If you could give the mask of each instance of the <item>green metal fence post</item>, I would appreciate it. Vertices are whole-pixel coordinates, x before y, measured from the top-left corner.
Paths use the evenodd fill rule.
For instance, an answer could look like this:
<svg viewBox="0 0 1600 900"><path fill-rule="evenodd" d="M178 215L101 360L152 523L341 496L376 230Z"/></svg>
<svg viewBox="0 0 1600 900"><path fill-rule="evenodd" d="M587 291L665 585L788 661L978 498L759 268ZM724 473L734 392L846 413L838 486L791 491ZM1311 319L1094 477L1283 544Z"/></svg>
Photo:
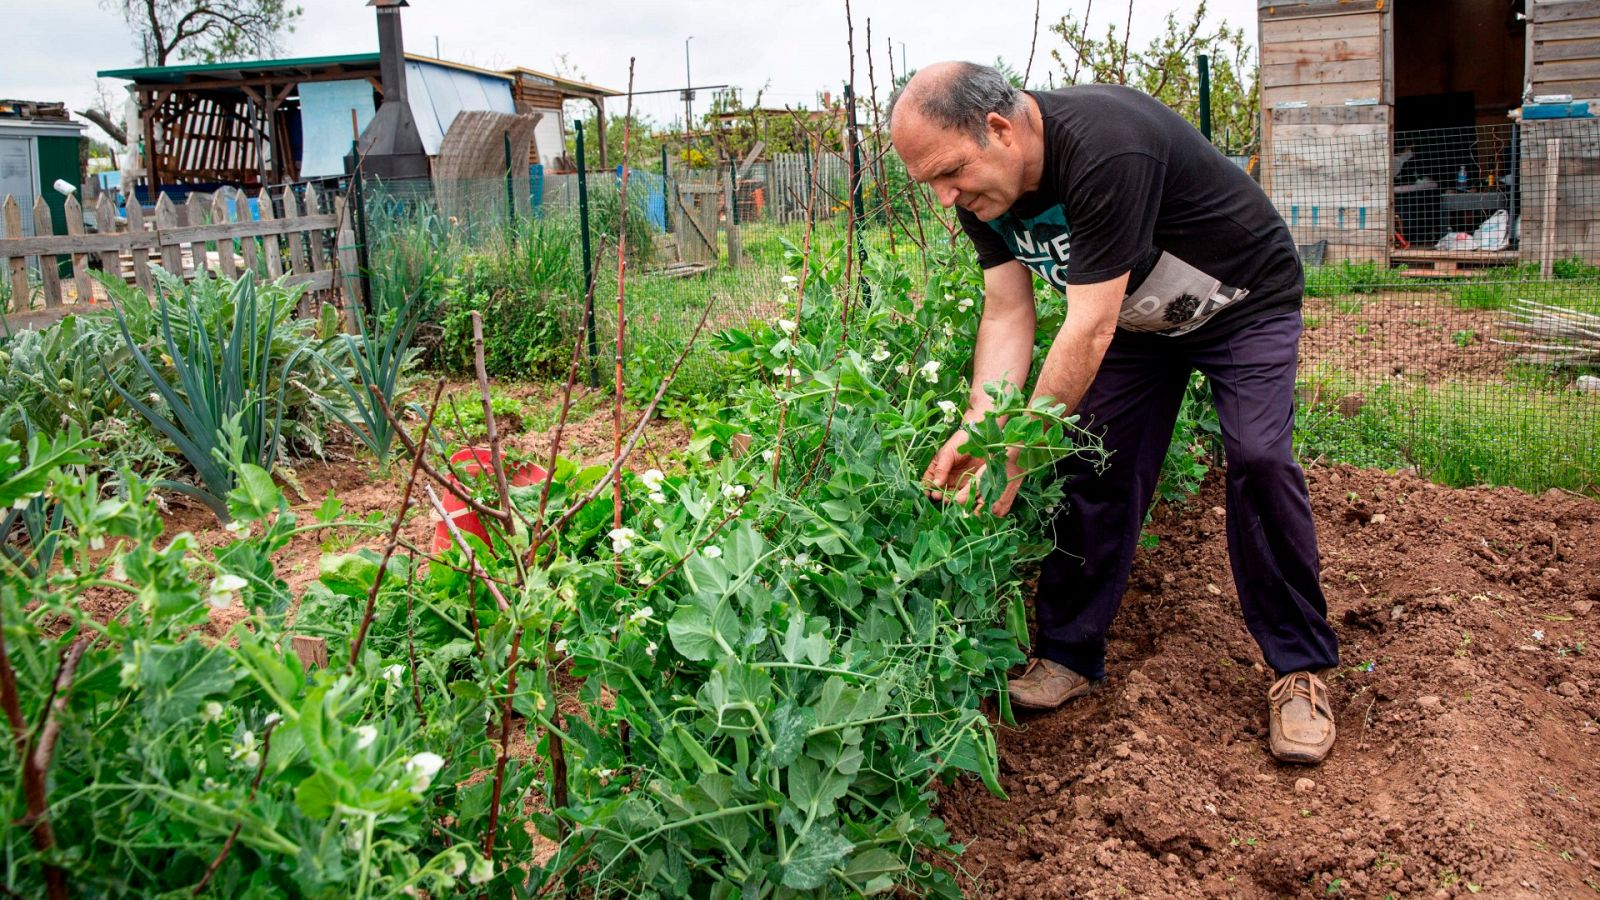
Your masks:
<svg viewBox="0 0 1600 900"><path fill-rule="evenodd" d="M584 275L585 323L588 346L590 386L597 389L599 383L597 365L598 346L595 332L594 285L592 265L590 222L584 147L584 127L581 120L576 122L576 148L579 201L580 239Z"/></svg>
<svg viewBox="0 0 1600 900"><path fill-rule="evenodd" d="M1209 57L1205 54L1197 54L1199 89L1199 105L1200 127L1201 132L1208 142L1212 140L1211 99Z"/></svg>

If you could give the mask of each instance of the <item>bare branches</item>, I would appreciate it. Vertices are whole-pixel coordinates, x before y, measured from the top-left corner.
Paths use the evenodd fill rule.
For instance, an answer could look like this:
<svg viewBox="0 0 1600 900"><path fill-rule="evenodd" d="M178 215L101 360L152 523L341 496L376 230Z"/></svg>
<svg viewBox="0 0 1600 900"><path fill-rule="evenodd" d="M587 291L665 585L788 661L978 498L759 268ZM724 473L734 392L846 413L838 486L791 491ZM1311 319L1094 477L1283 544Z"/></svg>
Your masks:
<svg viewBox="0 0 1600 900"><path fill-rule="evenodd" d="M1037 47L1040 16L1040 0L1036 0L1031 42L1029 57L1023 75L1023 88L1026 89L1031 73L1031 69Z"/></svg>
<svg viewBox="0 0 1600 900"><path fill-rule="evenodd" d="M391 528L386 546L370 589L363 616L351 645L348 668L354 671L363 644L374 616L377 598L384 579L388 564L394 553L399 541L399 532L410 508L412 494L424 453L418 452L413 455L413 460L402 496L401 504ZM442 379L437 383L423 431L424 439L431 431L444 386ZM382 394L373 387L372 392L382 402ZM399 431L399 423L395 425ZM477 319L474 312L475 324Z"/></svg>

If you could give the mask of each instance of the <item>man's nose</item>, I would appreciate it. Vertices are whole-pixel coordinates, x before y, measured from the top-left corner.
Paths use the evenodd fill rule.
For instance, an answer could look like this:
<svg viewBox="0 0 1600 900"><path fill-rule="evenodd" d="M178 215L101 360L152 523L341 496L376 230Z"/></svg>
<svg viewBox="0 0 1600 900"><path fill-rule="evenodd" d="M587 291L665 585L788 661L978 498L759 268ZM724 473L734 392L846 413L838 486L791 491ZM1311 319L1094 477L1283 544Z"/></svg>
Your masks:
<svg viewBox="0 0 1600 900"><path fill-rule="evenodd" d="M946 183L936 188L936 196L942 207L949 208L953 206L960 195L960 190L952 184Z"/></svg>

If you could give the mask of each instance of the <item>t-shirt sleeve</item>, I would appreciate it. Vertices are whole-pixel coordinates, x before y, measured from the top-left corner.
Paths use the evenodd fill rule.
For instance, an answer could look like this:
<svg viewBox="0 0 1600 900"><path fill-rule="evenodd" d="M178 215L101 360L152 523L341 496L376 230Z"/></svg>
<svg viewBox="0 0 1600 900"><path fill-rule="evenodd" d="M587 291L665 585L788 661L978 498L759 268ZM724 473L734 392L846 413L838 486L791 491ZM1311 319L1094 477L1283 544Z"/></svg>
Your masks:
<svg viewBox="0 0 1600 900"><path fill-rule="evenodd" d="M1133 269L1146 255L1152 246L1165 175L1165 163L1143 153L1129 152L1105 158L1067 184L1068 217L1072 225L1070 263L1067 276L1067 284L1093 284L1113 279Z"/></svg>
<svg viewBox="0 0 1600 900"><path fill-rule="evenodd" d="M967 210L957 207L957 218L963 229L976 248L980 268L988 269L1013 260L1015 257L996 231Z"/></svg>

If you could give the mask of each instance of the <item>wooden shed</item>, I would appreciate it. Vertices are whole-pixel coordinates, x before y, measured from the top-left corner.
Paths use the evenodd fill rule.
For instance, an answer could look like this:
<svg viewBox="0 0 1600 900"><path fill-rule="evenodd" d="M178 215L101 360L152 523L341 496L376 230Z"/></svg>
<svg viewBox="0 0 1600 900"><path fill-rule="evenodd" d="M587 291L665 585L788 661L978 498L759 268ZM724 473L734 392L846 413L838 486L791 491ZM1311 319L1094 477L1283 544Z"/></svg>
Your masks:
<svg viewBox="0 0 1600 900"><path fill-rule="evenodd" d="M1262 183L1304 247L1316 247L1329 260L1370 260L1436 271L1574 256L1600 261L1600 210L1593 183L1600 154L1600 120L1582 117L1582 101L1593 101L1600 115L1600 0L1259 0L1258 37L1261 57ZM1438 243L1478 229L1501 209L1508 213L1506 246L1438 249ZM1569 94L1578 105L1567 110L1580 117L1534 118L1534 98Z"/></svg>

